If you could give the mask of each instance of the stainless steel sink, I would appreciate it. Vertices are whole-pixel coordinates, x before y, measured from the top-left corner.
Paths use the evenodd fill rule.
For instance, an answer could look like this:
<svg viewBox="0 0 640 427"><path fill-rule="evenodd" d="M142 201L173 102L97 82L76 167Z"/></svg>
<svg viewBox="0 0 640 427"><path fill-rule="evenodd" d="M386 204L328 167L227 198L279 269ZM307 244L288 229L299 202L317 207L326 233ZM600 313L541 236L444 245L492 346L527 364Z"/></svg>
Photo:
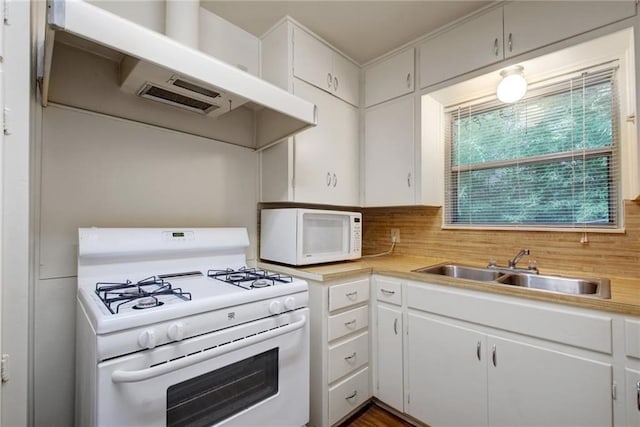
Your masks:
<svg viewBox="0 0 640 427"><path fill-rule="evenodd" d="M444 263L413 270L415 272L439 275L455 278L527 288L549 292L593 297L606 299L611 298L610 287L610 280L602 278L590 278L528 274L524 272L513 272L509 270L497 270L490 268L481 268L449 263Z"/></svg>
<svg viewBox="0 0 640 427"><path fill-rule="evenodd" d="M550 276L523 274L508 274L497 279L497 283L542 290L567 294L584 295L595 296L601 298L610 298L610 282L608 279L596 278L587 278L556 276Z"/></svg>
<svg viewBox="0 0 640 427"><path fill-rule="evenodd" d="M495 270L472 267L454 264L439 264L415 270L415 272L434 274L463 279L481 281L494 281L505 274Z"/></svg>

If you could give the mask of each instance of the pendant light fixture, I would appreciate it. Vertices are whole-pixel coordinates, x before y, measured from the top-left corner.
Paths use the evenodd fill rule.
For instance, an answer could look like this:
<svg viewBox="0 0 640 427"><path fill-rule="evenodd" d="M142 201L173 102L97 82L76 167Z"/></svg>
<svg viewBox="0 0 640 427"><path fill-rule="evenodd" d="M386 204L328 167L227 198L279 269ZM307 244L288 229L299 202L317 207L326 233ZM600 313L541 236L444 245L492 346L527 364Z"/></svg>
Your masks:
<svg viewBox="0 0 640 427"><path fill-rule="evenodd" d="M523 74L523 66L515 66L508 69L502 70L500 73L502 79L497 87L496 93L499 100L505 103L514 103L521 99L526 94L527 88L527 82Z"/></svg>

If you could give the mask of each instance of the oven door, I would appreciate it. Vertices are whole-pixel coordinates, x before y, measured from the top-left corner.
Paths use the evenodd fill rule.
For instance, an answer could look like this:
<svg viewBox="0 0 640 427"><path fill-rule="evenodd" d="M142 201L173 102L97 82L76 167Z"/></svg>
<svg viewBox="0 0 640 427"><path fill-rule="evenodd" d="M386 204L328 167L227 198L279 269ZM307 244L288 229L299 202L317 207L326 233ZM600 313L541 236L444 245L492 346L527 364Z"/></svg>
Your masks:
<svg viewBox="0 0 640 427"><path fill-rule="evenodd" d="M305 308L156 348L103 362L98 365L95 424L103 426L144 426L157 425L180 426L226 425L249 426L301 426L309 421L309 342L308 309Z"/></svg>

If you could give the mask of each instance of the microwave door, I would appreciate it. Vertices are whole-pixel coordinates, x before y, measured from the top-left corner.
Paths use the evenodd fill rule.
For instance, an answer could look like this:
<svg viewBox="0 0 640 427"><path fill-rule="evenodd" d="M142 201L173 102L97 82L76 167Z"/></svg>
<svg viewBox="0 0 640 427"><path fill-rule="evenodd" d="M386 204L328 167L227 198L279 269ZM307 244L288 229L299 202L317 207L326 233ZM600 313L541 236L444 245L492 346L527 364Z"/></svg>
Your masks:
<svg viewBox="0 0 640 427"><path fill-rule="evenodd" d="M350 227L348 215L309 213L305 213L303 218L302 244L302 256L304 260L314 259L316 261L320 261L325 260L330 261L337 260L346 255L350 252L350 240L349 231Z"/></svg>

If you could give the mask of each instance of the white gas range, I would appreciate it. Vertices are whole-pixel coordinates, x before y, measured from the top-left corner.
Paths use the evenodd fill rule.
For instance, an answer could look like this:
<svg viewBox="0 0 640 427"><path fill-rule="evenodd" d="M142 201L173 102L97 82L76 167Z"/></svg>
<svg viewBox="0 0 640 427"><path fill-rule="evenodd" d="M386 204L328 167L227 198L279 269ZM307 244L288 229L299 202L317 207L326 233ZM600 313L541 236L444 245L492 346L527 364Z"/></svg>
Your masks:
<svg viewBox="0 0 640 427"><path fill-rule="evenodd" d="M76 400L76 425L248 425L301 426L308 422L308 294L306 282L276 273L245 267L245 252L249 242L245 228L146 229L84 228L79 230Z"/></svg>

